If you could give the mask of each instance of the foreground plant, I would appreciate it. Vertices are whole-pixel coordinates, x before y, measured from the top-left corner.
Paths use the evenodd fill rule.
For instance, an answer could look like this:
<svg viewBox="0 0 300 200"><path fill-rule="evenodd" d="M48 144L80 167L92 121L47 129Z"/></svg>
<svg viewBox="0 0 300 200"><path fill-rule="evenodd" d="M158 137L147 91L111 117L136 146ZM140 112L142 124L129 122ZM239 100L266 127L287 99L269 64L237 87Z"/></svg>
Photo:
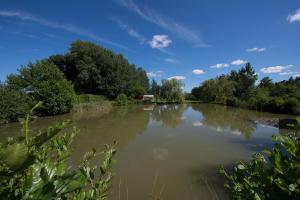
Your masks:
<svg viewBox="0 0 300 200"><path fill-rule="evenodd" d="M234 167L232 175L224 170L223 166L220 171L220 172L225 175L228 181L225 185L231 192L234 199L263 199L300 199L300 137L298 133L296 133L286 136L277 135L273 137L275 144L272 150L266 150L264 151L268 159L260 153L255 153L251 162L247 164L240 161ZM300 124L300 118L297 118L297 119ZM300 128L297 124L295 128Z"/></svg>
<svg viewBox="0 0 300 200"><path fill-rule="evenodd" d="M25 118L22 124L23 130L23 136L16 138L10 138L6 143L0 143L0 199L106 199L107 194L111 184L111 176L110 169L113 163L113 156L115 152L114 146L110 147L107 145L104 151L98 152L94 149L90 152L86 153L81 164L79 165L78 169L72 170L66 164L71 154L70 150L70 146L75 136L78 131L74 128L71 132L60 134L69 122L65 122L49 127L46 131L37 133L33 136L29 136L29 123L31 115L34 109L41 104L37 104ZM92 159L101 155L103 156L102 164L98 167L91 167L90 162Z"/></svg>

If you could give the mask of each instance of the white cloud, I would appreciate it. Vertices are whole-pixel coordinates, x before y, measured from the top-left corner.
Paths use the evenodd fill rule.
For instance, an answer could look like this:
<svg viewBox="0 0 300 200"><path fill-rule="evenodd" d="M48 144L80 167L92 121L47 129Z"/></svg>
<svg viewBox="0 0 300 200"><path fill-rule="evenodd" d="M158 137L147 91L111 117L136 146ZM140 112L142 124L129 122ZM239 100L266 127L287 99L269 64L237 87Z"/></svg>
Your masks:
<svg viewBox="0 0 300 200"><path fill-rule="evenodd" d="M105 39L94 33L79 27L75 26L71 24L67 24L54 22L41 17L32 15L30 14L17 11L14 11L0 10L0 16L10 18L16 18L24 21L28 21L36 23L45 26L56 29L60 29L68 32L82 36L84 36L94 40L98 41L111 45L124 49L128 50L128 48L122 45L109 40Z"/></svg>
<svg viewBox="0 0 300 200"><path fill-rule="evenodd" d="M195 69L191 72L196 75L200 75L205 74L205 71L201 69Z"/></svg>
<svg viewBox="0 0 300 200"><path fill-rule="evenodd" d="M248 52L261 52L266 51L266 48L259 48L255 47L253 48L247 49Z"/></svg>
<svg viewBox="0 0 300 200"><path fill-rule="evenodd" d="M262 68L260 71L264 72L262 73L268 73L266 74L273 73L284 73L285 70L291 67L293 67L293 65L285 65L287 66L277 65L279 66L274 66Z"/></svg>
<svg viewBox="0 0 300 200"><path fill-rule="evenodd" d="M146 41L145 37L140 34L135 30L132 28L127 24L116 18L112 18L112 20L116 22L122 30L126 31L130 36L137 39L141 44L145 44L146 42Z"/></svg>
<svg viewBox="0 0 300 200"><path fill-rule="evenodd" d="M217 64L215 65L209 67L211 68L215 68L216 69L229 67L229 64L223 63L219 63L221 64Z"/></svg>
<svg viewBox="0 0 300 200"><path fill-rule="evenodd" d="M147 76L150 78L161 77L161 76L163 72L164 71L149 71L151 72L147 72Z"/></svg>
<svg viewBox="0 0 300 200"><path fill-rule="evenodd" d="M298 10L293 14L288 15L287 20L291 23L296 22L300 22L300 9Z"/></svg>
<svg viewBox="0 0 300 200"><path fill-rule="evenodd" d="M300 73L298 74L293 75L293 79L294 78L300 77Z"/></svg>
<svg viewBox="0 0 300 200"><path fill-rule="evenodd" d="M238 59L240 60L235 60L230 63L233 65L242 65L247 63L247 61L245 60Z"/></svg>
<svg viewBox="0 0 300 200"><path fill-rule="evenodd" d="M168 35L153 35L153 37L151 41L149 43L152 48L160 49L168 47L172 42L169 38Z"/></svg>
<svg viewBox="0 0 300 200"><path fill-rule="evenodd" d="M278 74L280 75L294 75L299 73L300 72L287 71L286 72L282 72Z"/></svg>
<svg viewBox="0 0 300 200"><path fill-rule="evenodd" d="M179 64L179 61L177 59L171 58L166 58L165 61L166 62L174 64Z"/></svg>
<svg viewBox="0 0 300 200"><path fill-rule="evenodd" d="M169 77L168 80L176 79L177 80L183 80L187 78L184 76L171 76L173 77Z"/></svg>
<svg viewBox="0 0 300 200"><path fill-rule="evenodd" d="M164 17L152 10L147 7L142 7L137 4L132 0L115 0L117 3L136 13L138 15L145 20L158 26L174 34L179 38L191 43L198 47L209 47L210 45L205 44L201 39L196 32L177 22L167 17Z"/></svg>

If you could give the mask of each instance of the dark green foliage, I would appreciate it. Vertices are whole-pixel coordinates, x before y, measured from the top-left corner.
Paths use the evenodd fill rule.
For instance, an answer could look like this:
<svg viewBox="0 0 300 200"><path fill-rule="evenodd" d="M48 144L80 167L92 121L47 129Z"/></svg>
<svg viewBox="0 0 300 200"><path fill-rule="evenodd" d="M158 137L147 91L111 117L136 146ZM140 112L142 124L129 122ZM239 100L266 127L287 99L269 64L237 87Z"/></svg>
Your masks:
<svg viewBox="0 0 300 200"><path fill-rule="evenodd" d="M298 133L287 136L273 136L274 141L276 142L274 148L271 150L265 150L268 160L261 153L255 153L251 162L247 164L240 161L237 164L234 168L232 174L226 172L224 168L221 169L221 173L225 175L228 181L225 186L230 189L234 199L262 199L260 200L269 199L300 199L300 193L300 137ZM298 122L300 123L300 118L298 118Z"/></svg>
<svg viewBox="0 0 300 200"><path fill-rule="evenodd" d="M187 100L193 101L197 99L194 97L195 96L190 93L185 92L184 95L184 99Z"/></svg>
<svg viewBox="0 0 300 200"><path fill-rule="evenodd" d="M158 98L160 95L161 88L160 85L159 86L155 80L152 80L151 84L150 93L156 97L154 98Z"/></svg>
<svg viewBox="0 0 300 200"><path fill-rule="evenodd" d="M49 60L59 67L65 75L74 85L75 91L80 94L81 93L102 95L110 99L116 98L119 94L123 93L132 98L136 97L140 95L146 94L149 88L149 81L145 71L141 68L137 68L135 65L131 64L120 54L116 54L109 50L90 42L86 42L77 40L71 44L70 50L67 54L51 56Z"/></svg>
<svg viewBox="0 0 300 200"><path fill-rule="evenodd" d="M227 100L231 98L233 98L235 90L235 85L234 81L227 79L229 78L223 75L224 76L217 77L216 79L212 79L204 81L201 87L197 88L193 88L192 93L196 98L205 102L211 102L215 103L226 104Z"/></svg>
<svg viewBox="0 0 300 200"><path fill-rule="evenodd" d="M36 136L29 136L29 124L30 115L27 115L23 124L23 135L18 138L11 138L5 143L0 143L0 199L92 199L98 199L102 200L106 198L108 190L111 184L111 177L110 169L113 162L112 158L115 151L113 147L106 146L104 152L97 152L94 149L90 152L86 153L81 164L79 165L78 169L72 170L66 165L70 156L70 145L77 132L76 128L70 132L59 134L65 127L68 123L61 123L51 127L46 130L32 135ZM90 160L101 155L103 156L102 164L98 167L90 167ZM33 109L29 112L32 113Z"/></svg>
<svg viewBox="0 0 300 200"><path fill-rule="evenodd" d="M128 104L128 100L126 95L125 94L121 94L117 96L116 101L117 105L124 106L126 106Z"/></svg>
<svg viewBox="0 0 300 200"><path fill-rule="evenodd" d="M228 78L228 79L234 81L235 85L235 96L244 100L245 99L246 99L251 95L253 90L254 90L255 84L254 86L256 79L257 81L257 76L253 68L250 63L247 63L246 65L237 72L232 70Z"/></svg>
<svg viewBox="0 0 300 200"><path fill-rule="evenodd" d="M21 117L29 110L32 105L32 99L27 95L23 92L18 90L12 90L14 89L7 87L9 86L1 85L0 83L0 124L3 123L11 122L16 121Z"/></svg>
<svg viewBox="0 0 300 200"><path fill-rule="evenodd" d="M258 86L255 86L255 82L257 78L255 72L249 63L247 65L238 71L233 71L228 75L224 75L203 82L201 86L192 88L191 94L198 100L213 103L225 104L231 106L238 106L263 111L267 111L281 113L300 114L300 78L292 78L287 81L282 81L274 84L271 79L265 76L260 82Z"/></svg>
<svg viewBox="0 0 300 200"><path fill-rule="evenodd" d="M43 104L38 110L39 115L52 115L69 112L72 107L75 94L71 83L66 80L62 72L53 64L47 61L43 60L34 64L30 63L27 67L21 67L19 70L19 74L12 74L8 76L7 81L9 87L17 91L23 91L32 98L32 99L37 102L42 100Z"/></svg>

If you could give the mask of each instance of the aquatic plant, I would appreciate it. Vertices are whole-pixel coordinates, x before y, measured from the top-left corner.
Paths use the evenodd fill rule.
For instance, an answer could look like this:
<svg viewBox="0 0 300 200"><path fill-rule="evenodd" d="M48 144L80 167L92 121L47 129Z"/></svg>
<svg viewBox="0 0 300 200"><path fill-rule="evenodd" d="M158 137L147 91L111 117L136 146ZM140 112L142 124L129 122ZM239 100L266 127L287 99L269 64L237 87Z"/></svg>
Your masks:
<svg viewBox="0 0 300 200"><path fill-rule="evenodd" d="M30 135L29 123L33 110L40 106L40 102L27 114L22 124L22 131L23 135L17 138L9 138L7 142L0 144L0 199L106 199L107 194L111 184L111 180L112 176L110 170L113 163L113 156L115 152L114 146L106 146L102 152L98 152L94 149L86 153L81 163L78 168L72 170L66 164L71 154L70 146L74 138L78 131L76 128L69 132L61 133L70 122L63 122L50 127L46 130L35 134ZM103 156L101 166L91 167L90 161L101 155Z"/></svg>

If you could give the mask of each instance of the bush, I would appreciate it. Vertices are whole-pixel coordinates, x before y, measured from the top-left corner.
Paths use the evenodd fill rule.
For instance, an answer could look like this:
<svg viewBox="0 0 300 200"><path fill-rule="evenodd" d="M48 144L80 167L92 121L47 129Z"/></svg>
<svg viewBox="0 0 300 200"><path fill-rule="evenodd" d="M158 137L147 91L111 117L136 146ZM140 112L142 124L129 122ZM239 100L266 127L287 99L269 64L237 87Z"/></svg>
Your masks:
<svg viewBox="0 0 300 200"><path fill-rule="evenodd" d="M3 123L12 122L16 121L21 117L29 110L32 105L32 99L27 95L23 92L15 90L3 85L0 85L0 124Z"/></svg>
<svg viewBox="0 0 300 200"><path fill-rule="evenodd" d="M116 101L117 105L119 105L124 106L128 104L128 100L126 95L125 94L121 94L117 96Z"/></svg>
<svg viewBox="0 0 300 200"><path fill-rule="evenodd" d="M21 67L17 75L13 74L8 76L8 85L16 90L20 90L24 91L32 97L35 102L43 101L43 105L38 110L39 115L52 115L64 113L69 112L73 105L74 96L75 94L71 83L66 80L62 72L53 64L46 61L40 61L34 64L30 64L26 67Z"/></svg>
<svg viewBox="0 0 300 200"><path fill-rule="evenodd" d="M67 165L68 159L70 156L70 146L77 132L76 129L70 132L59 134L64 128L68 124L64 122L48 128L47 130L39 133L30 138L28 123L31 115L27 115L23 124L23 135L18 138L11 138L5 143L0 143L0 199L92 199L106 199L107 193L110 187L112 177L110 170L113 163L112 157L115 152L114 148L107 146L103 152L97 152L94 149L90 152L86 153L78 169L71 170ZM100 155L104 156L103 161L100 167L90 167L90 160Z"/></svg>
<svg viewBox="0 0 300 200"><path fill-rule="evenodd" d="M225 186L230 189L234 199L288 199L299 199L300 195L300 183L299 179L300 175L300 137L298 133L286 136L273 136L273 140L276 142L274 147L271 151L265 150L268 160L261 154L259 153L254 154L253 159L250 163L246 164L240 161L236 165L232 174L230 174L221 167L221 173L225 175L228 181ZM300 117L296 119L300 124ZM295 126L299 129L299 124Z"/></svg>

